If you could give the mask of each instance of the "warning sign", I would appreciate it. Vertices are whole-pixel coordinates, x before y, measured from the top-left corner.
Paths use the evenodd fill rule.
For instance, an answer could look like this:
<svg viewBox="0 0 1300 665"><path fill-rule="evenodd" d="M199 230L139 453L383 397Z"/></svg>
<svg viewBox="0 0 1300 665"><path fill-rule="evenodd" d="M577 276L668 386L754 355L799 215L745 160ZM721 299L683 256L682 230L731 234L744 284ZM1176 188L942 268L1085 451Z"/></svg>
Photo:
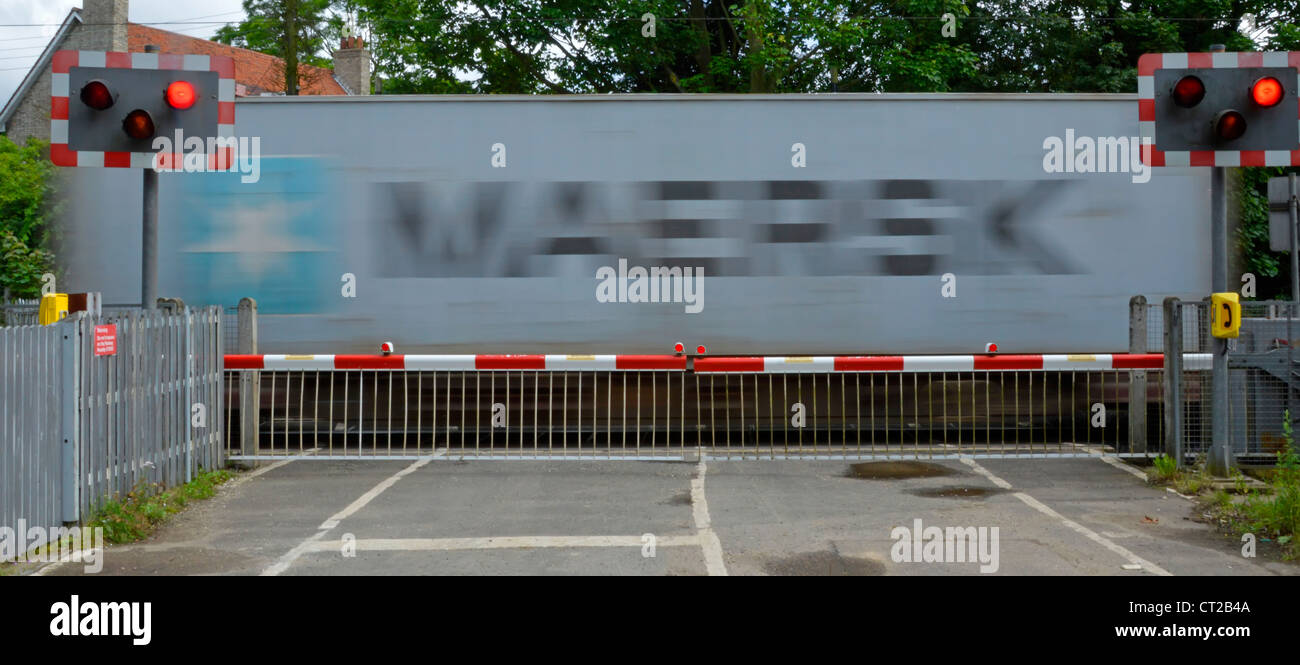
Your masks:
<svg viewBox="0 0 1300 665"><path fill-rule="evenodd" d="M96 325L94 328L94 352L96 356L116 355L116 328L115 324L109 324L107 325Z"/></svg>

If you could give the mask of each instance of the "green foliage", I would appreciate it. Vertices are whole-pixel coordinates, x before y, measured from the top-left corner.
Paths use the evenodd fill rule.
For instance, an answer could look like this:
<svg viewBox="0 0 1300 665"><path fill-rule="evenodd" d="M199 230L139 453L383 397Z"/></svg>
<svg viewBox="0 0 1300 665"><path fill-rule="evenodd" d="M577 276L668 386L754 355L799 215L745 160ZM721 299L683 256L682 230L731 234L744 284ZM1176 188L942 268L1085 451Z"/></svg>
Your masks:
<svg viewBox="0 0 1300 665"><path fill-rule="evenodd" d="M226 25L219 29L213 37L214 41L274 55L285 61L285 94L296 94L304 80L295 66L299 63L329 68L331 63L328 57L329 49L339 44L341 20L330 12L331 6L342 4L335 0L244 0L243 7L247 19L236 25Z"/></svg>
<svg viewBox="0 0 1300 665"><path fill-rule="evenodd" d="M1294 539L1300 527L1300 458L1295 447L1289 413L1284 411L1283 428L1287 448L1278 452L1275 465L1268 476L1268 489L1262 492L1246 489L1244 476L1236 475L1236 489L1247 498L1239 504L1212 501L1210 505L1221 523L1229 525L1236 534L1252 533L1263 541L1274 541L1283 547L1283 557L1287 559L1300 558L1300 544Z"/></svg>
<svg viewBox="0 0 1300 665"><path fill-rule="evenodd" d="M181 510L191 501L212 498L218 486L231 478L230 472L223 470L201 471L188 483L165 491L160 484L139 483L124 497L107 502L86 525L103 528L105 541L117 544L138 541L148 536L169 516Z"/></svg>
<svg viewBox="0 0 1300 665"><path fill-rule="evenodd" d="M1237 522L1239 530L1272 537L1286 547L1286 554L1290 559L1300 554L1292 541L1300 528L1300 458L1292 447L1284 451L1278 451L1276 464L1269 480L1270 492L1266 494L1252 495L1241 507Z"/></svg>
<svg viewBox="0 0 1300 665"><path fill-rule="evenodd" d="M1177 466L1175 461L1169 456L1163 454L1153 459L1153 467L1155 475L1158 480L1167 480L1172 478L1177 472Z"/></svg>
<svg viewBox="0 0 1300 665"><path fill-rule="evenodd" d="M0 136L0 293L7 287L13 297L34 297L39 294L41 274L53 271L53 255L45 249L53 238L48 220L54 215L51 208L53 167L45 156L47 144L30 138L25 145L19 146L5 136Z"/></svg>

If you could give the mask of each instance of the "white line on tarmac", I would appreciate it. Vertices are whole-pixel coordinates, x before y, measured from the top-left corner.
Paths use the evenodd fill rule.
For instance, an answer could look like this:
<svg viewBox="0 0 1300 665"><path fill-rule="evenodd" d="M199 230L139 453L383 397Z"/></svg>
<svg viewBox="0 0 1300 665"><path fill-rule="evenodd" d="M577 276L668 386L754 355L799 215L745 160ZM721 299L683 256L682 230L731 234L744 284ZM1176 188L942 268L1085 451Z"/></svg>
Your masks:
<svg viewBox="0 0 1300 665"><path fill-rule="evenodd" d="M697 530L705 559L707 572L711 576L727 576L720 540L712 529L705 493L704 484L706 472L706 464L702 457L698 464L696 477L691 480L691 497L695 526Z"/></svg>
<svg viewBox="0 0 1300 665"><path fill-rule="evenodd" d="M99 546L99 548L85 549L62 554L59 559L46 565L31 573L30 576L44 576L65 564L73 561L80 562L86 561L86 555L98 555L100 558L99 563L102 564L102 559L104 548Z"/></svg>
<svg viewBox="0 0 1300 665"><path fill-rule="evenodd" d="M1148 481L1147 475L1130 465L1124 463L1112 455L1106 455L1098 447L1089 445L1077 444L1077 446L1091 453L1095 453L1101 461L1111 466L1126 472L1146 482Z"/></svg>
<svg viewBox="0 0 1300 665"><path fill-rule="evenodd" d="M279 468L302 456L310 455L320 449L312 448L304 451L299 455L270 464L238 477L221 488L224 491L228 491L272 470ZM30 574L32 576L45 576L69 562L73 561L72 554L70 553ZM103 552L106 548L101 548L101 557ZM91 550L82 550L82 554Z"/></svg>
<svg viewBox="0 0 1300 665"><path fill-rule="evenodd" d="M430 458L425 458L416 461L383 481L357 499L351 504L322 523L318 528L328 530L337 526L341 521L364 507L371 501L403 477L417 470L430 462Z"/></svg>
<svg viewBox="0 0 1300 665"><path fill-rule="evenodd" d="M282 573L286 570L303 554L311 549L314 542L320 540L330 530L326 529L320 531L313 536L307 539L280 557L275 564L262 571L261 576L276 576Z"/></svg>
<svg viewBox="0 0 1300 665"><path fill-rule="evenodd" d="M1107 538L1078 523L1063 516L1026 493L1022 492L1014 492L1014 496L1026 504L1044 514L1058 520L1066 526L1103 546L1107 549L1127 559L1131 564L1140 566L1153 574L1164 576L1173 576L1170 572L1149 561L1142 558ZM996 476L972 459L963 457L961 461L971 467L974 471L987 478L1000 488L1011 490L1011 484Z"/></svg>
<svg viewBox="0 0 1300 665"><path fill-rule="evenodd" d="M299 454L289 458L280 460L268 465L259 467L252 471L241 475L226 486L227 489L239 486L251 480L269 472L284 466L302 457L313 455L320 448L312 448L305 450Z"/></svg>
<svg viewBox="0 0 1300 665"><path fill-rule="evenodd" d="M307 543L307 549L314 552L339 551L346 546L353 546L358 551L444 551L512 549L556 548L641 547L646 544L642 536L521 536L513 537L433 538L359 539L353 541L334 540ZM662 536L655 538L656 547L701 546L702 536L692 535Z"/></svg>
<svg viewBox="0 0 1300 665"><path fill-rule="evenodd" d="M274 564L263 571L261 576L275 576L285 571L303 554L312 549L313 543L320 540L343 520L362 508L384 491L406 475L429 463L431 458L422 458L384 480L368 491L343 510L337 513L320 525L318 533L304 541L286 553Z"/></svg>

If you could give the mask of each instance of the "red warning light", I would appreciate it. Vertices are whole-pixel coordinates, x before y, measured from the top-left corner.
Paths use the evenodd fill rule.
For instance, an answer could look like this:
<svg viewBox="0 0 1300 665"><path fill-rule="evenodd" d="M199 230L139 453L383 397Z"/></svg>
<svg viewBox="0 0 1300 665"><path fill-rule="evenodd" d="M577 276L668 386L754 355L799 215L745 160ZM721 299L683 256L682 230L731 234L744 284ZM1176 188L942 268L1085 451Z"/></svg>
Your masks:
<svg viewBox="0 0 1300 665"><path fill-rule="evenodd" d="M1233 110L1226 110L1219 113L1214 120L1214 130L1218 138L1228 141L1238 139L1246 132L1247 124L1245 118L1240 112Z"/></svg>
<svg viewBox="0 0 1300 665"><path fill-rule="evenodd" d="M193 85L186 81L175 81L168 85L165 94L167 103L172 107L178 109L183 110L191 108L194 104L196 100L196 94Z"/></svg>
<svg viewBox="0 0 1300 665"><path fill-rule="evenodd" d="M1206 91L1204 84L1198 77L1189 75L1181 78L1175 85L1171 93L1174 102L1179 106L1186 108L1194 107L1201 102L1205 95Z"/></svg>
<svg viewBox="0 0 1300 665"><path fill-rule="evenodd" d="M1284 95L1283 87L1279 80L1273 77L1265 77L1256 81L1252 87L1252 100L1259 106L1264 108L1275 106L1280 103Z"/></svg>
<svg viewBox="0 0 1300 665"><path fill-rule="evenodd" d="M111 107L115 101L111 92L108 87L103 81L97 80L92 80L83 87L80 92L80 98L83 103L92 108L98 110L104 110Z"/></svg>
<svg viewBox="0 0 1300 665"><path fill-rule="evenodd" d="M706 349L704 345L699 345L696 350L698 354L702 355L706 353Z"/></svg>
<svg viewBox="0 0 1300 665"><path fill-rule="evenodd" d="M136 109L129 113L124 119L122 123L124 132L130 137L137 140L153 138L155 131L155 126L149 113L140 109Z"/></svg>
<svg viewBox="0 0 1300 665"><path fill-rule="evenodd" d="M674 345L674 351L679 354L684 352L684 343L679 342Z"/></svg>

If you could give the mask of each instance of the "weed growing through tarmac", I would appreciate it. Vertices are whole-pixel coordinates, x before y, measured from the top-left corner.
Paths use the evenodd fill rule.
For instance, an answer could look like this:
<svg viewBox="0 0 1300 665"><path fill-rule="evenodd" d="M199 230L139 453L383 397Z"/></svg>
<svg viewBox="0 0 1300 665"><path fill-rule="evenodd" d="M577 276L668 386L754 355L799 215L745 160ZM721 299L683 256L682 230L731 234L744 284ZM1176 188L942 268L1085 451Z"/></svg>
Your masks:
<svg viewBox="0 0 1300 665"><path fill-rule="evenodd" d="M1276 466L1268 475L1268 490L1264 492L1250 490L1242 503L1229 503L1223 510L1224 516L1233 529L1239 533L1252 533L1263 539L1272 539L1282 547L1283 558L1289 560L1300 559L1300 548L1294 538L1300 528L1300 458L1289 444L1287 450L1278 452Z"/></svg>
<svg viewBox="0 0 1300 665"><path fill-rule="evenodd" d="M1170 487L1181 494L1192 496L1199 494L1201 490L1209 486L1211 479L1205 470L1205 459L1201 460L1198 465L1189 469L1179 469L1173 459L1165 455L1153 458L1153 466L1147 470L1148 478L1153 484Z"/></svg>
<svg viewBox="0 0 1300 665"><path fill-rule="evenodd" d="M1285 448L1277 453L1275 467L1259 474L1266 483L1264 488L1251 487L1245 475L1234 469L1231 489L1221 486L1216 487L1202 464L1187 470L1177 469L1172 459L1163 455L1155 459L1148 475L1153 484L1169 486L1184 495L1196 496L1204 517L1237 536L1250 534L1264 542L1273 542L1281 547L1281 555L1284 560L1300 560L1300 544L1295 540L1300 527L1300 456L1296 452L1288 413L1283 422Z"/></svg>
<svg viewBox="0 0 1300 665"><path fill-rule="evenodd" d="M211 498L215 493L217 487L230 479L233 475L227 470L199 471L190 482L167 490L157 483L139 483L124 497L107 502L86 525L92 527L103 527L105 542L117 544L133 542L147 537L171 515L181 511L191 501Z"/></svg>

